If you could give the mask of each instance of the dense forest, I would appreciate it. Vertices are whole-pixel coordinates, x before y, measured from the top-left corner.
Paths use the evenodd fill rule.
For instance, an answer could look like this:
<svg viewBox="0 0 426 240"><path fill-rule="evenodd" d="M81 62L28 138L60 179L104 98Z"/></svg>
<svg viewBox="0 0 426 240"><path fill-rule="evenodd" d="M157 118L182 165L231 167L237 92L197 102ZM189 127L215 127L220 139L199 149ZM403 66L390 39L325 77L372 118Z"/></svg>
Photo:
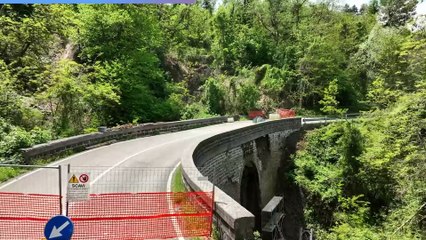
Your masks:
<svg viewBox="0 0 426 240"><path fill-rule="evenodd" d="M303 187L306 200L305 204L305 219L309 226L315 230L318 239L426 239L426 92L422 91L400 97L397 104L393 104L389 108L368 113L358 121L333 124L310 132L302 143L301 149L295 156L296 169L291 177L299 185Z"/></svg>
<svg viewBox="0 0 426 240"><path fill-rule="evenodd" d="M248 110L259 109L270 112L277 108L293 108L301 115L338 115L348 112L365 112L364 117L358 123L340 123L316 130L308 134L296 156L296 167L292 177L304 190L306 197L306 220L308 225L316 229L320 239L391 239L426 238L425 150L426 122L426 18L415 14L417 0L374 0L360 7L345 5L333 0L314 1L302 0L225 0L219 4L212 0L198 0L194 5L0 5L0 162L20 162L19 149L57 138L95 131L98 126L115 126L121 124L187 119L229 114L247 114Z"/></svg>

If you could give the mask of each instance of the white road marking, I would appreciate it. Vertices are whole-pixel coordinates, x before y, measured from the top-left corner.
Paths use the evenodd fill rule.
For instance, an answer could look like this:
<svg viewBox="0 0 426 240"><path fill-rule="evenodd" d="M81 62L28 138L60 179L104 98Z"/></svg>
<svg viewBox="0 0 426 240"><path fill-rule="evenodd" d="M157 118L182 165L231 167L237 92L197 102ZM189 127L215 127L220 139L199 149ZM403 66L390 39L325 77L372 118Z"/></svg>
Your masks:
<svg viewBox="0 0 426 240"><path fill-rule="evenodd" d="M170 144L177 142L180 142L185 140L194 138L193 136L191 137L183 138L181 139L177 139L173 141L168 142L145 149L136 153L132 155L127 157L119 162L118 162L103 172L94 179L90 184L92 185L96 183L98 181L104 176L112 170L125 162L130 159L145 152Z"/></svg>
<svg viewBox="0 0 426 240"><path fill-rule="evenodd" d="M163 137L167 135L171 135L178 134L181 132L185 132L198 131L202 129L203 128L198 128L194 129L191 129L177 132L155 135L156 136L151 136L143 137L125 141L121 141L111 144L95 148L78 153L71 156L69 156L61 160L59 160L47 165L48 166L56 166L60 165L65 162L73 159L85 154L95 151L101 150L101 149L115 145L119 145L137 141L148 138L149 137ZM0 184L0 190L5 188L15 183L36 173L45 169L41 168L40 168L35 170L19 176L8 181L2 184ZM215 124L217 125L206 126L206 128L219 126L224 124ZM176 141L181 141L185 139L190 139L188 138L184 138ZM112 170L113 168L108 171L108 172ZM121 164L116 164L117 166Z"/></svg>
<svg viewBox="0 0 426 240"><path fill-rule="evenodd" d="M103 147L96 148L78 153L74 155L70 156L58 161L52 163L47 165L48 166L57 166L64 162L76 157L80 156L84 154L89 153L93 151L102 149L103 148L108 147L106 146L101 146ZM2 189L14 183L27 177L40 171L45 170L42 168L38 168L38 169L25 174L10 181L0 186L0 189Z"/></svg>

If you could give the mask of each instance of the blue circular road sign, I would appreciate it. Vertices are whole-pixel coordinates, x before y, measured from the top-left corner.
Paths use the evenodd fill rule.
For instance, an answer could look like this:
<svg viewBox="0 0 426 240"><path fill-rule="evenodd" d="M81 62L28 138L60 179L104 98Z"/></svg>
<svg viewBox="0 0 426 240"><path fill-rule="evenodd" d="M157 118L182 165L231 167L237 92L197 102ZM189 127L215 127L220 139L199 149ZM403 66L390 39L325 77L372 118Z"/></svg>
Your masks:
<svg viewBox="0 0 426 240"><path fill-rule="evenodd" d="M44 235L48 240L52 239L53 240L70 240L73 233L74 228L74 224L72 222L68 217L60 215L59 215L50 219L47 223L44 229Z"/></svg>

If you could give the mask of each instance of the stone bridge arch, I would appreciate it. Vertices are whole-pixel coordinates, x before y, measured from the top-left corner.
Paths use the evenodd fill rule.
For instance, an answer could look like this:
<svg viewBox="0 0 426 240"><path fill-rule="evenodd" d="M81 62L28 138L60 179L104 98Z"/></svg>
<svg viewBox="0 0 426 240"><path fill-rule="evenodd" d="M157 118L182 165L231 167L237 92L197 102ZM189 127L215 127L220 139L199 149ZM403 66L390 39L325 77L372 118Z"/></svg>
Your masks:
<svg viewBox="0 0 426 240"><path fill-rule="evenodd" d="M261 194L259 182L259 175L258 170L256 166L253 162L249 162L249 163L245 165L242 174L241 182L240 187L240 199L239 203L251 213L255 216L255 221L254 230L259 231L261 230L261 200L260 202Z"/></svg>

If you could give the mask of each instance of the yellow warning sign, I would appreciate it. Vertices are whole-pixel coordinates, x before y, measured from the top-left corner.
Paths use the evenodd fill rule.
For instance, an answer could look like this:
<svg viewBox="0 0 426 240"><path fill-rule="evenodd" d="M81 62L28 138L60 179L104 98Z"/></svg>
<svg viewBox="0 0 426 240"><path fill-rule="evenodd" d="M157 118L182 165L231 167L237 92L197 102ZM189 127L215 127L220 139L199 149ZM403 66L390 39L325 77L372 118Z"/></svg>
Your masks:
<svg viewBox="0 0 426 240"><path fill-rule="evenodd" d="M79 182L78 178L74 175L70 178L69 183L79 183Z"/></svg>

